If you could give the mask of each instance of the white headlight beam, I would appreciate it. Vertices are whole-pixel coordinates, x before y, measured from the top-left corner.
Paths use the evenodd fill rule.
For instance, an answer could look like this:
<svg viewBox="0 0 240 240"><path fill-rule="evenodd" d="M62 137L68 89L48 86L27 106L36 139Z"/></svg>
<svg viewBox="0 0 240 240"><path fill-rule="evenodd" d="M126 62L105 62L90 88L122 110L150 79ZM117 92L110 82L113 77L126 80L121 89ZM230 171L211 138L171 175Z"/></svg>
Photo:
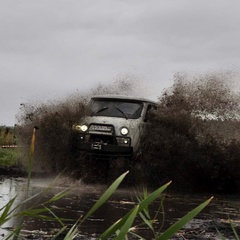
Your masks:
<svg viewBox="0 0 240 240"><path fill-rule="evenodd" d="M123 126L120 130L120 133L124 136L128 134L129 132L128 128L124 127Z"/></svg>

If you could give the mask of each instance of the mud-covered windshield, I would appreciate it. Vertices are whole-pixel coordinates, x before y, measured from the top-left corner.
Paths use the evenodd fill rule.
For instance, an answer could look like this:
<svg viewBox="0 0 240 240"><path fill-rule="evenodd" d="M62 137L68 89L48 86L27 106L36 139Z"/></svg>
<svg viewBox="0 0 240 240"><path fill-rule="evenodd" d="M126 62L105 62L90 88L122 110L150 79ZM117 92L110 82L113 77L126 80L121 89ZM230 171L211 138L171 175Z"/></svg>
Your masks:
<svg viewBox="0 0 240 240"><path fill-rule="evenodd" d="M90 103L88 111L88 115L93 116L102 116L115 117L119 117L129 119L136 119L140 117L141 115L142 110L143 106L143 104L144 103L131 101L131 102L125 100L101 99L92 99Z"/></svg>

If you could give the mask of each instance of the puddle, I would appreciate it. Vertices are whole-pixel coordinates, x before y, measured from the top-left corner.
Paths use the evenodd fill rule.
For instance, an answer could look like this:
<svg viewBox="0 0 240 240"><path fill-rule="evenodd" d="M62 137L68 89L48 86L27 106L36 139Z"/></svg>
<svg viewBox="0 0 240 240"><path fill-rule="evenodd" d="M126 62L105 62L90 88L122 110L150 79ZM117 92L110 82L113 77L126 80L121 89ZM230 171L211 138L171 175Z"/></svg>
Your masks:
<svg viewBox="0 0 240 240"><path fill-rule="evenodd" d="M42 191L51 184L54 184L53 188L29 202L29 206L37 203L42 203L56 194L70 186L74 190L60 200L44 205L50 209L60 218L69 219L66 223L70 228L80 217L85 215L87 212L99 198L106 188L106 186L98 185L86 185L80 182L71 182L67 179L61 178L54 183L54 179L32 179L31 186L27 195L32 196ZM215 227L228 239L235 239L229 223L229 218L233 220L234 225L240 235L240 213L239 215L240 204L238 196L215 196L211 203L198 216L185 226L173 239L222 239L217 236L217 231ZM79 236L75 239L96 239L100 234L132 208L137 203L136 194L133 189L123 189L117 191L104 205L79 228ZM164 210L158 213L156 226L159 228L164 221L163 228L165 229L182 217L188 212L211 196L183 195L169 194L164 201ZM56 232L61 228L61 224L55 221L39 219L32 217L25 217L23 224L23 229L21 233L24 239L51 239ZM17 195L15 204L21 203L25 199L26 189L26 181L21 178L10 178L0 181L0 209ZM13 229L17 226L17 220L11 219L0 228L0 238L7 235ZM138 227L135 232L148 239L152 238L150 231L145 227ZM150 210L152 216L158 212L160 201L156 201L151 205Z"/></svg>

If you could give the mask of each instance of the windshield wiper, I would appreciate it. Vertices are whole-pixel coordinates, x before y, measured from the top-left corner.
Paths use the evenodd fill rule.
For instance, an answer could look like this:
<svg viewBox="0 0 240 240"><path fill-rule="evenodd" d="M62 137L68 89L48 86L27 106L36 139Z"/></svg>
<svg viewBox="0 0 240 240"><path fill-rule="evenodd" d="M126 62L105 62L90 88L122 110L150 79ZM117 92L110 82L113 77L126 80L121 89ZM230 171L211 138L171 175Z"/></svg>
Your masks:
<svg viewBox="0 0 240 240"><path fill-rule="evenodd" d="M115 107L118 111L122 113L123 117L124 116L127 120L128 118L124 112L119 108L116 106Z"/></svg>
<svg viewBox="0 0 240 240"><path fill-rule="evenodd" d="M92 116L107 109L110 107L104 107L100 109L91 113L91 117Z"/></svg>

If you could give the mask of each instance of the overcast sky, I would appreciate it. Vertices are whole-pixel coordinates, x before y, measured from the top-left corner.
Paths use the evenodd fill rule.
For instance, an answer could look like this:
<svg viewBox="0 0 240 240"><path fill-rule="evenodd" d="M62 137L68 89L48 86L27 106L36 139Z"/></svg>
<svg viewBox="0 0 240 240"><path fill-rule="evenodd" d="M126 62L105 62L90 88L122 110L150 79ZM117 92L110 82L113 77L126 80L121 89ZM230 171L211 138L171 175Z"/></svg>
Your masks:
<svg viewBox="0 0 240 240"><path fill-rule="evenodd" d="M238 69L240 61L240 0L64 0L0 0L0 29L1 33L0 42L0 125L12 125L16 123L15 116L18 112L21 103L37 99L43 101L73 93L78 89L84 90L92 87L98 83L110 83L120 75L130 74L139 79L139 84L147 91L142 94L146 97L156 100L164 88L171 86L174 73L179 72L197 72L201 73L221 69Z"/></svg>

